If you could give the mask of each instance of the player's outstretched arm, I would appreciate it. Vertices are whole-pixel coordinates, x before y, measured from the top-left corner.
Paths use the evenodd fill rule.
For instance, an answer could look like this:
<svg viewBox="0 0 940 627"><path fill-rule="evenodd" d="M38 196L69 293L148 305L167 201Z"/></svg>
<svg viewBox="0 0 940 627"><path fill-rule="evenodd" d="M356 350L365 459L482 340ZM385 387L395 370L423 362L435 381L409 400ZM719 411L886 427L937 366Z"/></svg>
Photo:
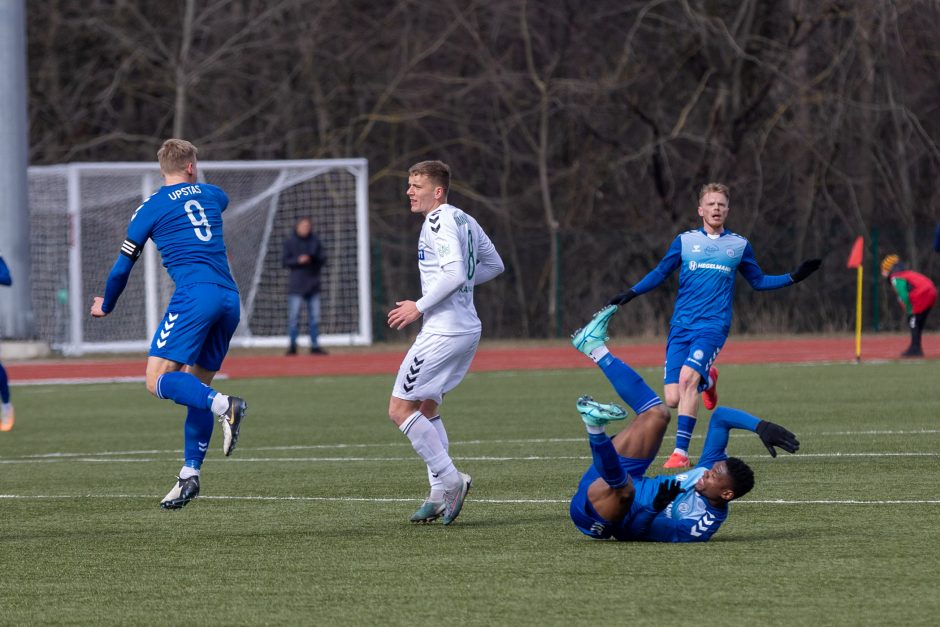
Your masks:
<svg viewBox="0 0 940 627"><path fill-rule="evenodd" d="M608 301L608 305L614 305L621 306L626 304L636 297L637 293L630 289L625 292L620 293L616 295Z"/></svg>
<svg viewBox="0 0 940 627"><path fill-rule="evenodd" d="M652 270L642 279L626 291L616 295L608 301L608 305L624 305L637 296L653 290L664 282L680 265L682 252L681 243L681 238L676 236L666 254L656 267Z"/></svg>
<svg viewBox="0 0 940 627"><path fill-rule="evenodd" d="M726 451L729 439L729 431L734 428L746 430L756 433L768 449L773 457L776 457L775 446L794 454L799 447L799 443L793 433L774 423L760 419L744 411L726 407L718 407L711 417L703 448L698 465L710 467L717 462L727 458Z"/></svg>
<svg viewBox="0 0 940 627"><path fill-rule="evenodd" d="M761 420L756 427L755 431L773 458L777 457L777 453L774 447L778 447L792 454L799 450L800 444L796 437L793 433L781 426L765 420Z"/></svg>
<svg viewBox="0 0 940 627"><path fill-rule="evenodd" d="M789 274L794 284L800 282L808 277L819 269L823 260L819 258L811 258L803 261L796 270Z"/></svg>

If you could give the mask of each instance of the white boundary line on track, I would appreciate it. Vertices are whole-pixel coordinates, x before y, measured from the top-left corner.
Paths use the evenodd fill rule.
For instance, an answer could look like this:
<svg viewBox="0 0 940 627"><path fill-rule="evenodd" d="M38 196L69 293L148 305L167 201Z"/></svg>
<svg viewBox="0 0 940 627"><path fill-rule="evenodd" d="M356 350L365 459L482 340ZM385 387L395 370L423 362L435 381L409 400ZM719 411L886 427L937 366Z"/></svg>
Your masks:
<svg viewBox="0 0 940 627"><path fill-rule="evenodd" d="M422 498L388 497L328 497L306 496L219 496L198 496L199 500L263 501L330 502L406 503L411 502L420 502ZM837 500L794 500L775 499L771 500L743 500L735 502L735 507L749 505L940 505L940 499L906 500L859 500L855 499ZM0 500L55 500L88 499L153 499L160 498L153 495L130 494L98 495L83 494L75 495L32 495L0 494ZM473 504L567 504L571 499L472 499Z"/></svg>

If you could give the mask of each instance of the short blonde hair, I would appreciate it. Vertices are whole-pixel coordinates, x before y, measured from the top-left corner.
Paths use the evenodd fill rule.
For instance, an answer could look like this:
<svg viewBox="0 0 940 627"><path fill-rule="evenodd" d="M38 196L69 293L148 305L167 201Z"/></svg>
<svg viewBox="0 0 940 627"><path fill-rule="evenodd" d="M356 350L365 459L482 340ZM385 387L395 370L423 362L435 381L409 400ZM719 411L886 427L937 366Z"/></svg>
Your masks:
<svg viewBox="0 0 940 627"><path fill-rule="evenodd" d="M184 171L189 164L196 162L198 150L193 144L188 141L181 139L172 138L166 140L158 151L157 156L160 166L161 172L165 174L175 174Z"/></svg>
<svg viewBox="0 0 940 627"><path fill-rule="evenodd" d="M698 198L699 204L703 197L708 193L720 193L725 196L727 203L730 203L730 191L727 185L716 182L710 182L701 187Z"/></svg>
<svg viewBox="0 0 940 627"><path fill-rule="evenodd" d="M449 188L451 175L449 166L443 162L438 160L430 160L416 163L409 168L409 176L418 175L418 174L426 176L434 186L441 186L444 190L445 197Z"/></svg>

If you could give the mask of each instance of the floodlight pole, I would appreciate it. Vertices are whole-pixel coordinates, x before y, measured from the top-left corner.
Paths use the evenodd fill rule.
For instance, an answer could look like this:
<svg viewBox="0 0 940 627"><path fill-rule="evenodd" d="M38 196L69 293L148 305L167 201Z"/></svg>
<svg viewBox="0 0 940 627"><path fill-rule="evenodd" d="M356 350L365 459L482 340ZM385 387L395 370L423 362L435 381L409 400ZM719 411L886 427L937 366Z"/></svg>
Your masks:
<svg viewBox="0 0 940 627"><path fill-rule="evenodd" d="M0 109L3 113L0 117L0 252L9 267L13 280L13 286L4 287L0 299L0 336L8 338L27 339L33 336L33 319L31 293L30 220L27 188L28 146L26 56L25 0L2 0L0 4Z"/></svg>

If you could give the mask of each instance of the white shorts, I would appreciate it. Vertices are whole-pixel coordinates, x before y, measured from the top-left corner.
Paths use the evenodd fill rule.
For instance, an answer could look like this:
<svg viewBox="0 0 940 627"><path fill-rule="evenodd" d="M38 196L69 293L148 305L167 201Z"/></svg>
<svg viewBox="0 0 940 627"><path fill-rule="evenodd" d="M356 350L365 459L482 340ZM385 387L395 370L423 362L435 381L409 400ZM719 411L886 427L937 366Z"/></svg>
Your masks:
<svg viewBox="0 0 940 627"><path fill-rule="evenodd" d="M404 400L417 401L431 400L441 404L445 393L453 389L462 381L470 366L479 343L480 333L457 335L440 335L422 332L418 335L402 362L391 395Z"/></svg>

